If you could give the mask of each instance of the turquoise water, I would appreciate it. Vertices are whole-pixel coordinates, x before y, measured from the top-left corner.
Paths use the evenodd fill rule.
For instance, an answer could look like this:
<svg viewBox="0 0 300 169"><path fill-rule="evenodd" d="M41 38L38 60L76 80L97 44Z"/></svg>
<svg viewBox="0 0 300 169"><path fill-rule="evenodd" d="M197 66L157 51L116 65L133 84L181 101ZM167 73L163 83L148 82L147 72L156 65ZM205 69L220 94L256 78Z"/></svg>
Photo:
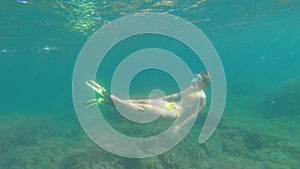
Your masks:
<svg viewBox="0 0 300 169"><path fill-rule="evenodd" d="M0 75L1 86L0 94L0 168L66 168L70 169L89 168L200 168L206 169L225 168L298 168L300 156L300 116L299 112L300 94L300 60L299 56L300 32L300 2L293 0L233 1L208 0L204 1L116 1L29 1L2 0L0 7ZM227 82L227 101L222 121L213 136L204 144L197 143L199 133L208 111L208 106L202 111L189 135L178 145L170 151L155 157L143 159L131 159L113 155L99 148L86 135L78 122L72 101L72 75L75 63L82 46L92 34L106 23L131 13L144 11L165 12L179 16L193 23L203 31L213 43L220 56L225 70ZM105 62L109 65L98 70L97 79L109 89L113 69L130 52L147 47L162 47L172 51L184 59L195 74L205 68L198 62L189 50L170 40L164 38L157 44L152 43L159 37L137 37L138 45L132 41L125 42L117 48ZM178 90L173 79L163 73L154 71L145 71L134 78L130 92L133 97L145 96L154 88L160 88L170 93ZM129 135L138 136L149 136L160 132L167 125L145 125L143 129L137 125L131 125L127 122L110 107L103 107L106 118L113 127ZM210 95L209 88L206 93ZM153 78L145 83L149 78Z"/></svg>

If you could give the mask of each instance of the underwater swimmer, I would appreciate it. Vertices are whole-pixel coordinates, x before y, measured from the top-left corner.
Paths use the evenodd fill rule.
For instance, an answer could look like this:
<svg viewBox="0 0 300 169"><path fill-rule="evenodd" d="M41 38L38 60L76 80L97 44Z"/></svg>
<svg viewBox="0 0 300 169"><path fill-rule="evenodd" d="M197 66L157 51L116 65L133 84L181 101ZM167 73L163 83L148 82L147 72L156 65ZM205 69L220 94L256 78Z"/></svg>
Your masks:
<svg viewBox="0 0 300 169"><path fill-rule="evenodd" d="M202 72L195 75L192 81L190 86L182 92L177 93L154 99L122 99L106 91L104 87L101 86L97 83L91 80L86 82L87 85L102 96L101 98L93 99L87 102L87 107L89 107L98 104L105 104L110 105L114 107L118 106L122 106L126 108L126 110L139 111L139 112L150 113L156 115L161 115L162 119L167 121L174 120L183 115L186 114L195 108L195 105L200 102L199 107L199 112L202 110L206 103L206 97L204 89L210 82L210 77L208 73ZM178 132L184 125L197 117L198 112L194 112L187 117L181 122L173 128L173 132Z"/></svg>

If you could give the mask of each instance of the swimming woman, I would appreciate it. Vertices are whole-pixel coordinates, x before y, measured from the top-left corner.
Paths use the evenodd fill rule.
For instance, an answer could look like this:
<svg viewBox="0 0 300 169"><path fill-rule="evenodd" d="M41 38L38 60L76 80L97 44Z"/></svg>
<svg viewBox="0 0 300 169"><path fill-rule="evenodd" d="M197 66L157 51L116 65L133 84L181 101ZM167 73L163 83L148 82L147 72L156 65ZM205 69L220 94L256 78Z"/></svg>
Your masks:
<svg viewBox="0 0 300 169"><path fill-rule="evenodd" d="M102 98L93 99L87 102L87 107L97 104L105 104L110 105L114 107L119 106L123 107L130 111L137 111L141 113L149 113L155 115L160 115L163 120L174 120L191 110L193 110L196 104L199 103L199 112L202 110L206 103L206 97L204 89L210 82L210 77L208 73L202 72L200 73L195 75L195 76L191 83L191 86L181 92L166 96L154 99L122 99L106 91L104 87L101 86L97 83L91 80L86 82L86 84L102 96ZM173 132L178 132L185 124L197 117L198 112L194 112L186 117L185 119L173 128Z"/></svg>

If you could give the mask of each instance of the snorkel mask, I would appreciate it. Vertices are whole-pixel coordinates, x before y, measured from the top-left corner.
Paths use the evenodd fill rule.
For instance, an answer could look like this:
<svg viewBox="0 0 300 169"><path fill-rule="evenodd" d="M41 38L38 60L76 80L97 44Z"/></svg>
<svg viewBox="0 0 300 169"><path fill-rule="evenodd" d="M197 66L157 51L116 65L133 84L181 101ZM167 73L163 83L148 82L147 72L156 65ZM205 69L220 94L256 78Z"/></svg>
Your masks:
<svg viewBox="0 0 300 169"><path fill-rule="evenodd" d="M192 81L191 82L192 86L197 87L199 83L201 83L203 79L200 73L198 74L194 74L194 77Z"/></svg>
<svg viewBox="0 0 300 169"><path fill-rule="evenodd" d="M192 84L191 85L198 88L202 88L206 87L209 83L210 81L210 77L208 73L206 72L200 72L199 74L195 74L193 80L191 82Z"/></svg>

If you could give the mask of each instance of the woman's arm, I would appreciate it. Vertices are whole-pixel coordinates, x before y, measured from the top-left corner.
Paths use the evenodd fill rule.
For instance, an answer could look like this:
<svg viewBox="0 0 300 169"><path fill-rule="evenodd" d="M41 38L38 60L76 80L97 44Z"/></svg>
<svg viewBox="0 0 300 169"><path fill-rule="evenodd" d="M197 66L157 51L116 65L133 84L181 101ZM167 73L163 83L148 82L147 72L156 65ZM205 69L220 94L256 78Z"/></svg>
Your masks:
<svg viewBox="0 0 300 169"><path fill-rule="evenodd" d="M175 102L180 101L181 98L191 93L191 91L195 92L195 89L192 87L188 87L188 88L184 90L184 91L169 95L162 97L161 99L172 102Z"/></svg>
<svg viewBox="0 0 300 169"><path fill-rule="evenodd" d="M200 91L199 94L199 98L198 98L200 101L199 110L194 112L194 113L187 117L185 120L173 127L173 131L176 132L177 132L185 125L192 120L196 119L198 114L203 108L206 104L206 96L204 92L205 91ZM195 99L197 99L196 97Z"/></svg>

